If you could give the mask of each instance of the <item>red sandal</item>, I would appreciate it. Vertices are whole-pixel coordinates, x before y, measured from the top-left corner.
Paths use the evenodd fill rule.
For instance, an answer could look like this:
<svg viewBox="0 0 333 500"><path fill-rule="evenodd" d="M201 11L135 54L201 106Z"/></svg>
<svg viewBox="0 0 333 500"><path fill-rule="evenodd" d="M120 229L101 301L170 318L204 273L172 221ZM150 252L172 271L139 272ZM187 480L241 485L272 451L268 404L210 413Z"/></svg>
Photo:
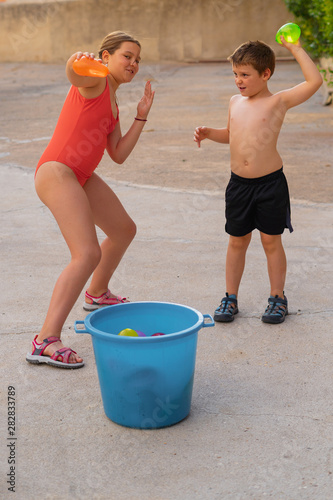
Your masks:
<svg viewBox="0 0 333 500"><path fill-rule="evenodd" d="M75 369L84 366L84 362L69 363L69 358L71 353L77 353L69 348L63 347L56 351L52 356L44 355L42 354L47 346L60 340L58 337L52 336L43 340L43 341L40 345L36 340L38 336L37 334L32 342L33 346L33 350L32 354L28 353L26 359L29 363L36 364L44 363L52 366L70 369ZM61 360L57 359L61 357Z"/></svg>
<svg viewBox="0 0 333 500"><path fill-rule="evenodd" d="M83 305L83 309L87 311L93 311L102 307L113 305L116 305L127 302L129 301L124 297L119 296L115 297L111 297L111 293L109 289L99 297L94 297L86 292L85 293L85 298L91 301L91 304L85 301Z"/></svg>

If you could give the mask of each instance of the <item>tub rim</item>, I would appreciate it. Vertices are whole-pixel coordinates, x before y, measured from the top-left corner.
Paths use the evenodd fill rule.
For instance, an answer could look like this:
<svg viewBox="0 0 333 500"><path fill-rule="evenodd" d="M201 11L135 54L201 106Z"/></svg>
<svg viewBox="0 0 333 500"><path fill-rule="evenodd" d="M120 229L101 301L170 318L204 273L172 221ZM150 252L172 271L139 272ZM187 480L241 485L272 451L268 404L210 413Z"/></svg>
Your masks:
<svg viewBox="0 0 333 500"><path fill-rule="evenodd" d="M209 327L215 325L213 318L208 314L203 315L201 312L192 307L177 303L156 301L138 301L134 302L129 302L115 305L107 306L89 313L83 321L75 321L75 333L87 333L95 337L108 340L112 337L112 342L131 342L137 343L166 342L191 335L197 332L203 327ZM158 305L167 306L172 306L189 310L195 313L198 318L197 322L189 328L162 336L134 337L119 336L111 333L104 332L93 327L91 323L91 318L99 314L105 314L109 309L116 310L120 308L126 309L127 308L140 307L140 305L152 305L153 307ZM204 321L205 317L211 319L212 323L205 323ZM79 325L84 325L85 329L79 328Z"/></svg>

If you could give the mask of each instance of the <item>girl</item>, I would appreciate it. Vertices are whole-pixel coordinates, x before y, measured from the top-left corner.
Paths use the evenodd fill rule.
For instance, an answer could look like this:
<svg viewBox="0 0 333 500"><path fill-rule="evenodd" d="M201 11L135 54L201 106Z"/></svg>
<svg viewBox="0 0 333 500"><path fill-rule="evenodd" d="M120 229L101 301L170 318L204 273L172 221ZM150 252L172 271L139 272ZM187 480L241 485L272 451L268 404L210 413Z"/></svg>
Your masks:
<svg viewBox="0 0 333 500"><path fill-rule="evenodd" d="M119 164L123 163L136 145L144 126L154 98L150 82L146 83L144 94L137 106L137 114L128 132L122 136L119 120L119 112L116 101L116 91L121 84L131 82L139 69L141 47L139 42L126 33L114 31L103 40L98 56L110 71L106 78L79 75L73 71L73 62L83 56L93 59L93 54L79 52L72 55L66 64L66 74L72 85L66 99L53 136L38 164L35 176L36 192L43 203L49 208L56 220L70 250L71 260L56 282L45 321L39 334L34 337L32 354L27 355L27 361L33 363L44 363L64 368L78 368L83 366L83 360L71 349L64 347L60 339L62 328L67 317L89 277L93 273L90 285L85 295L84 309L91 310L107 305L122 303L127 300L111 293L107 285L136 232L136 226L113 191L94 171L98 165L106 149L112 160ZM106 239L99 246L95 224L106 234Z"/></svg>

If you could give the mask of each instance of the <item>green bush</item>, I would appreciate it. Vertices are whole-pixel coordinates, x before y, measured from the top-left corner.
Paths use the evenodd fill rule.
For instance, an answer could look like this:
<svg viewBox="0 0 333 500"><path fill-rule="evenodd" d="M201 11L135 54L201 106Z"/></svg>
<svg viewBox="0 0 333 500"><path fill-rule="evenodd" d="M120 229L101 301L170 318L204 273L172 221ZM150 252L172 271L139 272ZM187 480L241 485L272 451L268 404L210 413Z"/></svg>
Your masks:
<svg viewBox="0 0 333 500"><path fill-rule="evenodd" d="M284 0L289 11L294 14L296 23L299 24L302 31L301 39L305 49L311 53L313 57L333 57L333 0Z"/></svg>

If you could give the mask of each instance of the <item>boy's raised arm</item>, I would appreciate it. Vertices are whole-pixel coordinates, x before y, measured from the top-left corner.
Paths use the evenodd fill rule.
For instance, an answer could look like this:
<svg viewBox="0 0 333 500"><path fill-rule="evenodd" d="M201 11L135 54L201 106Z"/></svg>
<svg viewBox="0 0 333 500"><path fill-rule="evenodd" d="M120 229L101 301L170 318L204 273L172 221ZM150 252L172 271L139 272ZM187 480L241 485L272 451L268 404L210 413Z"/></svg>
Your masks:
<svg viewBox="0 0 333 500"><path fill-rule="evenodd" d="M320 87L323 81L319 71L317 67L310 57L301 46L299 42L296 44L286 42L284 38L281 36L282 45L290 51L300 66L304 76L305 81L290 89L281 92L280 94L288 109L304 102L310 98Z"/></svg>

